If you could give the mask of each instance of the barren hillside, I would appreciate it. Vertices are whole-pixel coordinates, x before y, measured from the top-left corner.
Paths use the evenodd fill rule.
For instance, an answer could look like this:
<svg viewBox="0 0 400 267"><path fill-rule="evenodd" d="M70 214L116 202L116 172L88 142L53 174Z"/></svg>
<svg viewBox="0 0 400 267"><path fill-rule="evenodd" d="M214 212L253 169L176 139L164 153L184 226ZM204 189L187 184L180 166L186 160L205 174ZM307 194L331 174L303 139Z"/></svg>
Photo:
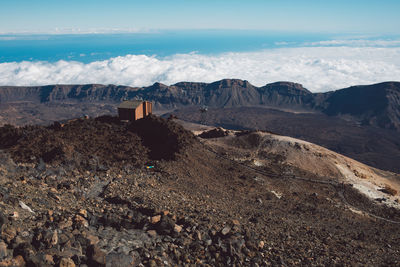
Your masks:
<svg viewBox="0 0 400 267"><path fill-rule="evenodd" d="M391 174L373 169L314 145L285 137L278 137L263 133L240 133L220 139L200 139L174 122L153 117L144 119L132 124L122 124L114 117L102 117L95 119L79 119L60 125L15 128L10 126L0 128L1 139L0 167L1 255L0 264L8 266L105 266L181 266L189 264L220 266L311 265L399 265L399 209L385 205L398 198L398 193L393 191L381 192L386 200L370 199L359 191L354 181L364 181L374 189L388 183ZM398 188L394 182L389 184L392 189Z"/></svg>
<svg viewBox="0 0 400 267"><path fill-rule="evenodd" d="M218 153L227 155L234 160L259 169L268 172L270 167L271 163L278 164L287 169L285 175L290 175L293 168L321 177L324 177L326 181L334 180L339 183L350 184L361 193L373 200L393 207L400 208L400 199L398 194L389 195L388 191L396 192L400 192L400 175L395 173L384 171L371 167L339 154L317 145L301 140L285 136L276 135L269 133L257 131L238 135L231 131L227 136L216 138L206 139L205 143Z"/></svg>

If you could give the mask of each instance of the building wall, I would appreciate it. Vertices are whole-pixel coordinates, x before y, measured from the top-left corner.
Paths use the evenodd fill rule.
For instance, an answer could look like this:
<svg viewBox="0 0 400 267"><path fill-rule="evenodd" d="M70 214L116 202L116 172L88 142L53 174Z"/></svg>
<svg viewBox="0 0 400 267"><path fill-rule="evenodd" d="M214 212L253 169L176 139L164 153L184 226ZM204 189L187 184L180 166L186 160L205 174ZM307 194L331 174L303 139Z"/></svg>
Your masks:
<svg viewBox="0 0 400 267"><path fill-rule="evenodd" d="M149 115L150 114L152 114L152 103L147 101L144 101L142 105L143 105L142 107L143 113L143 117L145 117Z"/></svg>
<svg viewBox="0 0 400 267"><path fill-rule="evenodd" d="M147 117L147 115L152 114L152 103L147 101L145 103L145 111L144 113Z"/></svg>
<svg viewBox="0 0 400 267"><path fill-rule="evenodd" d="M135 110L131 109L118 108L118 113L120 120L131 120L129 121L135 120Z"/></svg>
<svg viewBox="0 0 400 267"><path fill-rule="evenodd" d="M143 103L139 105L136 109L120 108L118 108L118 113L120 120L127 120L132 121L140 119L145 117L150 114L152 114L152 103L147 101L144 101Z"/></svg>
<svg viewBox="0 0 400 267"><path fill-rule="evenodd" d="M148 115L147 110L147 101L143 102L143 112L144 116L147 116Z"/></svg>
<svg viewBox="0 0 400 267"><path fill-rule="evenodd" d="M141 104L136 108L135 113L135 118L133 119L137 120L140 119L144 117L143 110L143 103Z"/></svg>

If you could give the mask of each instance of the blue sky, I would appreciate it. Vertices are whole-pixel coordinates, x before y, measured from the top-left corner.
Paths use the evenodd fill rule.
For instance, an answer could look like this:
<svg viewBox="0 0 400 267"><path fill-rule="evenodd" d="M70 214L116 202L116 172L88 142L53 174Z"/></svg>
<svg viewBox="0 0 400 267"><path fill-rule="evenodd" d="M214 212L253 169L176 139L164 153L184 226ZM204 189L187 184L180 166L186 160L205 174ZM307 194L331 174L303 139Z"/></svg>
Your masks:
<svg viewBox="0 0 400 267"><path fill-rule="evenodd" d="M0 33L31 32L73 32L79 30L83 32L100 31L135 31L167 29L249 29L273 31L371 34L400 34L400 0L336 0L332 1L314 0L171 0L148 0L144 1L128 0L70 0L66 1L56 0L0 0Z"/></svg>

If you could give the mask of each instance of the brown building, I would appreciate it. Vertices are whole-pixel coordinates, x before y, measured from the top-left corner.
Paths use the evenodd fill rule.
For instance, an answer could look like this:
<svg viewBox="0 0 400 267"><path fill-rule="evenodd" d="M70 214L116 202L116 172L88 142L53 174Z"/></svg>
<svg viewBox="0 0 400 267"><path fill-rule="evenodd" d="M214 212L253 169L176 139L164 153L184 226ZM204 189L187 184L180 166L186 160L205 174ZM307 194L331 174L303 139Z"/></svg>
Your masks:
<svg viewBox="0 0 400 267"><path fill-rule="evenodd" d="M129 101L125 101L120 104L118 108L118 113L120 120L125 120L132 121L137 120L143 118L152 113L152 103L147 101L131 100Z"/></svg>

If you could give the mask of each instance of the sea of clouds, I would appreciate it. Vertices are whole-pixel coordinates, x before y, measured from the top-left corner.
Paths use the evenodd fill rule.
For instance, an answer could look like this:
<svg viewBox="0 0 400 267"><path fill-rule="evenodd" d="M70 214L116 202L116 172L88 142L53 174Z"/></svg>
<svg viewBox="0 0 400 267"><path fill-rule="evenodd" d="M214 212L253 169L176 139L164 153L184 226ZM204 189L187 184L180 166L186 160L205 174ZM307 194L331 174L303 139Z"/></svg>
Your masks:
<svg viewBox="0 0 400 267"><path fill-rule="evenodd" d="M179 54L161 58L156 56L136 55L128 55L90 63L83 63L75 61L60 61L52 63L43 61L33 62L29 61L0 63L0 85L24 85L71 84L84 84L89 83L112 84L135 86L146 86L159 82L169 85L182 81L211 82L226 78L235 78L247 80L251 83L258 86L277 81L290 81L300 83L305 87L314 92L320 92L347 87L352 85L369 84L387 81L400 81L400 47L351 47L347 46L329 47L306 47L270 49L257 52L226 53L215 55L205 55L193 53L187 54Z"/></svg>

